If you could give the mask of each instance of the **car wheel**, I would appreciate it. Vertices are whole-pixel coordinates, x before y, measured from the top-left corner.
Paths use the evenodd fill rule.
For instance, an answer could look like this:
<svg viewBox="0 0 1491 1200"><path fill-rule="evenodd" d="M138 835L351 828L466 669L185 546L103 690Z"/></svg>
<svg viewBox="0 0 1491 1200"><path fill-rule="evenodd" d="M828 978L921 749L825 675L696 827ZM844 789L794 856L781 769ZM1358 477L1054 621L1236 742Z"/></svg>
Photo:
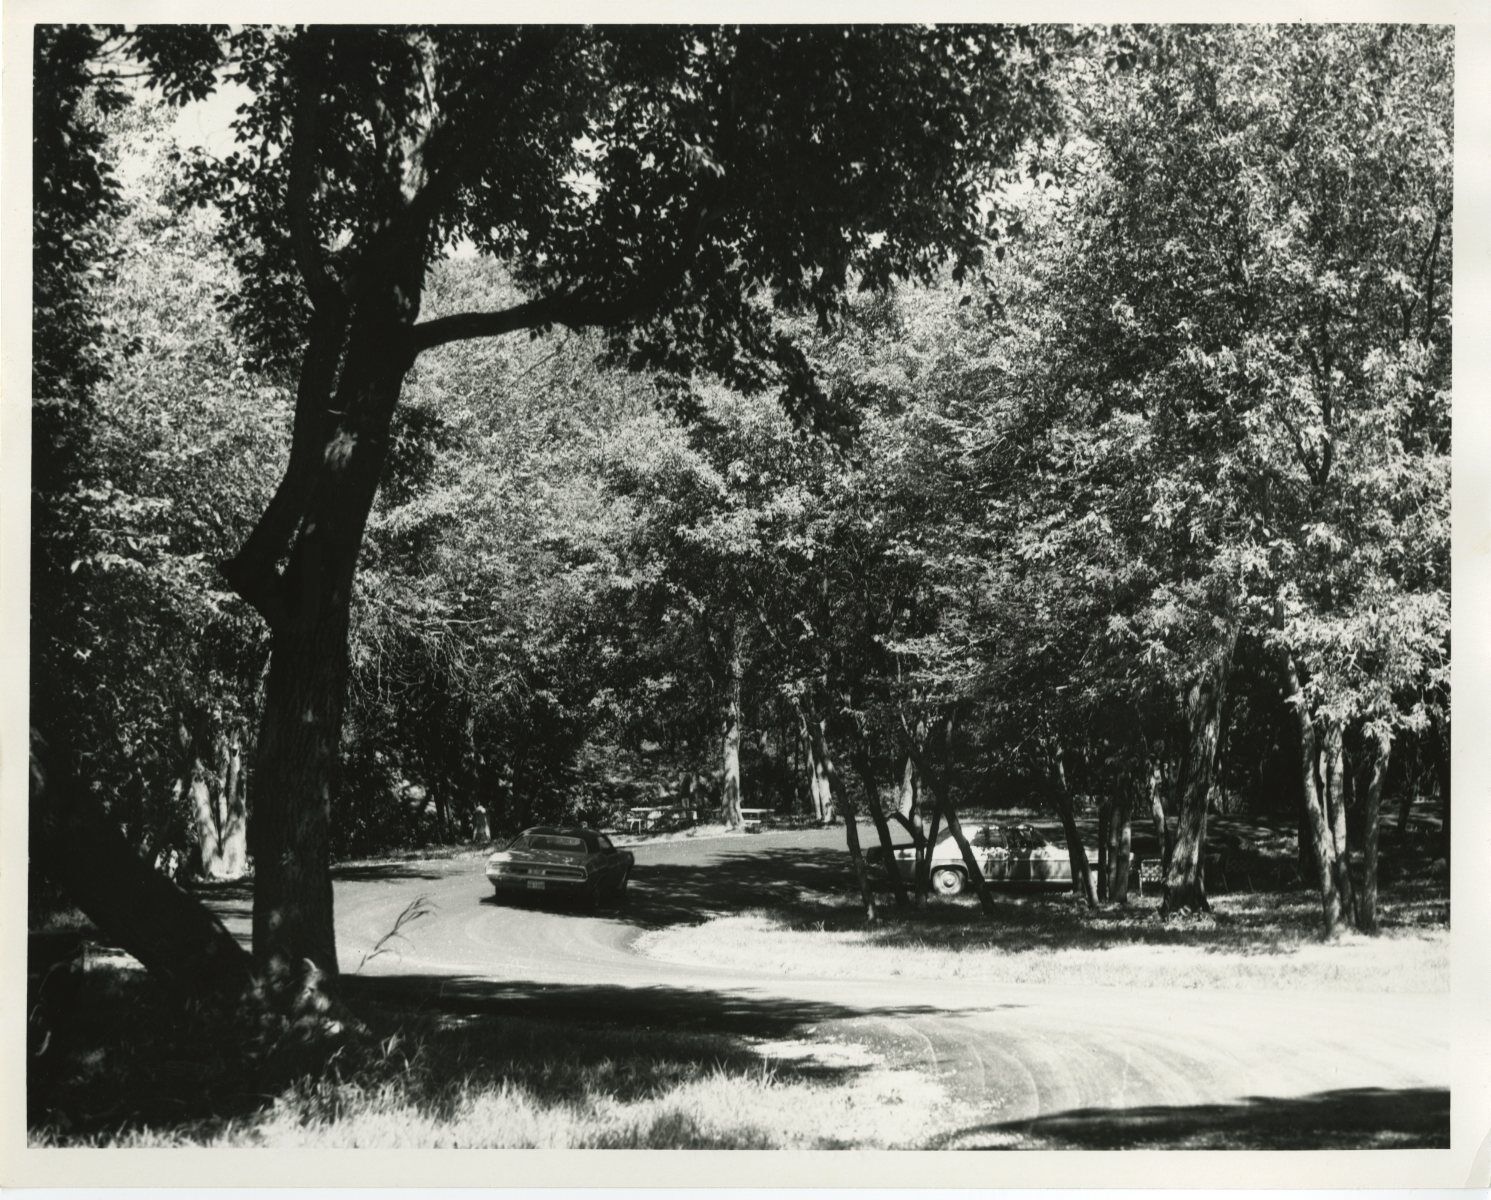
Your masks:
<svg viewBox="0 0 1491 1200"><path fill-rule="evenodd" d="M613 900L617 905L625 903L627 895L629 879L629 872L623 872L613 894Z"/></svg>
<svg viewBox="0 0 1491 1200"><path fill-rule="evenodd" d="M933 872L931 882L933 889L938 895L947 896L956 896L962 892L964 885L963 873L954 868L943 867Z"/></svg>

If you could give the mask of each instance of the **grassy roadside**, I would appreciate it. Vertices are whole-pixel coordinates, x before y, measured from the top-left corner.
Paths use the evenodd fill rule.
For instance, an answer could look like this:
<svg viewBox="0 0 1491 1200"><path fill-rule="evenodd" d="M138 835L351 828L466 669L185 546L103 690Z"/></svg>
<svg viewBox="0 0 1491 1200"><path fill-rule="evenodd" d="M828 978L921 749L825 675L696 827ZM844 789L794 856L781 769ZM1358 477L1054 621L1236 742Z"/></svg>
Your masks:
<svg viewBox="0 0 1491 1200"><path fill-rule="evenodd" d="M96 935L79 913L33 905L32 967L28 1126L32 1146L725 1148L925 1147L961 1119L934 1075L894 1068L865 1047L822 1040L828 1031L811 1014L662 1009L652 990L619 1007L604 989L588 989L564 1010L549 986L523 1004L465 996L447 1005L428 992L358 994L356 1008L374 1031L370 1042L313 1072L297 1072L250 1033L219 1027L170 1003L127 956L86 950ZM1372 992L1443 990L1448 984L1448 879L1420 856L1383 889L1384 936L1320 943L1315 901L1301 888L1215 895L1216 914L1203 920L1159 921L1156 897L1143 897L1129 910L1088 911L1061 895L1001 896L995 921L983 921L971 896L902 920L886 902L888 921L867 931L840 851L795 849L791 886L773 891L774 907L650 929L638 947L659 957L778 974L849 978L873 976L1232 990ZM762 901L752 879L730 881L727 855L704 868L657 865L632 909L645 924L648 887L675 900L698 894ZM1261 1118L1227 1108L1179 1128L1158 1117L1153 1145L1254 1145L1232 1123L1288 1146L1295 1117L1279 1116L1280 1131L1253 1129ZM1402 1113L1362 1117L1355 1096L1340 1100L1341 1146L1366 1145L1353 1121L1401 1132ZM1081 1144L1082 1132L1063 1128L1001 1132L1009 1145Z"/></svg>
<svg viewBox="0 0 1491 1200"><path fill-rule="evenodd" d="M32 1147L519 1148L829 1148L911 1146L924 1140L927 1120L946 1100L935 1082L917 1071L890 1069L861 1047L687 1032L666 1021L655 1027L537 1019L508 1013L440 1013L374 1005L361 1011L373 1030L371 1042L312 1074L274 1073L274 1054L171 1004L129 959L113 955L65 969L67 1018L35 1031L28 1085L28 1134Z"/></svg>
<svg viewBox="0 0 1491 1200"><path fill-rule="evenodd" d="M919 913L897 913L888 894L882 897L884 921L866 929L862 908L844 893L800 894L791 906L718 916L699 924L647 931L634 944L640 952L671 963L690 963L782 975L845 978L900 976L919 979L964 979L992 983L1064 983L1075 979L1098 986L1370 992L1442 992L1449 988L1448 906L1443 885L1427 883L1394 887L1383 895L1383 932L1376 938L1350 934L1328 944L1320 939L1318 907L1307 893L1262 892L1213 897L1214 913L1201 919L1160 921L1157 896L1139 897L1126 909L1087 910L1069 895L1000 895L993 920L983 919L973 898L938 903Z"/></svg>

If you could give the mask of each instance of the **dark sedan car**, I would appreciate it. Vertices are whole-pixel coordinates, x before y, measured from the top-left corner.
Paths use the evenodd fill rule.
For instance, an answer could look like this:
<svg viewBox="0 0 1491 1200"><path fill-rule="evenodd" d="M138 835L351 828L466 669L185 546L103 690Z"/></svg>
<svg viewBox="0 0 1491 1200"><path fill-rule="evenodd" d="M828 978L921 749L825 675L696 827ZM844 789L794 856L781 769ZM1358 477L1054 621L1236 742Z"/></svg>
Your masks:
<svg viewBox="0 0 1491 1200"><path fill-rule="evenodd" d="M488 857L485 873L498 898L512 895L569 897L594 905L603 900L622 901L635 860L631 851L616 848L606 835L580 826L540 826L523 831L507 847Z"/></svg>

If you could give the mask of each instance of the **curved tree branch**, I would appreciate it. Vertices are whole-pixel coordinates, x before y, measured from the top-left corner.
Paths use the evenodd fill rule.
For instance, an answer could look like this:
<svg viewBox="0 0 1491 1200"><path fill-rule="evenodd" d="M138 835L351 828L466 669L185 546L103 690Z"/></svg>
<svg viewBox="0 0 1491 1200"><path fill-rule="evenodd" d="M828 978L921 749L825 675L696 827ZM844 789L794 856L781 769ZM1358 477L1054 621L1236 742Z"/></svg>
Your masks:
<svg viewBox="0 0 1491 1200"><path fill-rule="evenodd" d="M592 288L578 287L495 311L458 313L417 323L410 332L413 354L451 342L506 334L520 330L556 324L573 329L621 324L648 314L684 279L703 242L706 230L726 208L716 197L715 187L704 187L694 206L694 219L687 224L689 230L676 249L647 274L633 281L630 287L612 296L597 295Z"/></svg>

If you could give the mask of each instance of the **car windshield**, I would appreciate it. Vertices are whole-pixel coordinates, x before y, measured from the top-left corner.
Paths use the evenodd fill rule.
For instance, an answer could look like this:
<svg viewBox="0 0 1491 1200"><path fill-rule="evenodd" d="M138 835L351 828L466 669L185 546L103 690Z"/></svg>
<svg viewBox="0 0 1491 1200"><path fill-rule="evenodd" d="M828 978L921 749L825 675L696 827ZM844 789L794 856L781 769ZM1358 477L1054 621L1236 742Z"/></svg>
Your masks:
<svg viewBox="0 0 1491 1200"><path fill-rule="evenodd" d="M519 850L534 850L580 852L585 851L585 843L581 838L567 836L544 834L531 834L517 838L510 849Z"/></svg>

